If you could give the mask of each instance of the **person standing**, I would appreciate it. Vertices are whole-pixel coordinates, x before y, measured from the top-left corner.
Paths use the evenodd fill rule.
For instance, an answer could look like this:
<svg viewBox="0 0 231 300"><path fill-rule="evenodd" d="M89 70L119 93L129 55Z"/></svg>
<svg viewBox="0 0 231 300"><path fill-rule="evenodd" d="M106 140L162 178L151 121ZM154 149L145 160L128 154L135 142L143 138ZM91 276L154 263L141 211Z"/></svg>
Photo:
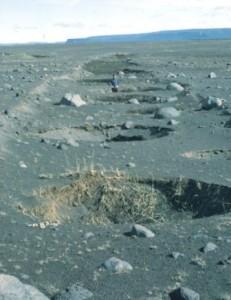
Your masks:
<svg viewBox="0 0 231 300"><path fill-rule="evenodd" d="M116 74L114 72L113 77L112 81L111 79L112 88L112 92L118 92L119 86Z"/></svg>

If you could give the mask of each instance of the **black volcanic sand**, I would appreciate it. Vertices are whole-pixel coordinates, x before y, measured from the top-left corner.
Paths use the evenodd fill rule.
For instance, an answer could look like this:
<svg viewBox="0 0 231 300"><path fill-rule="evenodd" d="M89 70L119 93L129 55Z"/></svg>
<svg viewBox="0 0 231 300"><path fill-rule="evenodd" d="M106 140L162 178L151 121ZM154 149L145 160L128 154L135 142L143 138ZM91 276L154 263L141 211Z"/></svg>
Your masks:
<svg viewBox="0 0 231 300"><path fill-rule="evenodd" d="M32 284L51 298L71 284L79 283L94 294L93 299L170 299L169 293L179 286L187 287L199 293L202 299L231 299L230 217L231 203L231 133L230 129L231 73L231 41L201 42L92 45L88 46L40 46L0 47L0 89L1 93L0 110L0 185L1 191L0 214L0 272L16 276L26 283ZM113 256L128 261L133 267L133 271L127 274L112 274L100 268L103 262ZM133 238L125 234L134 223L142 223L156 234L153 239ZM201 110L200 100L209 96L218 97L226 100L224 109ZM58 104L66 93L79 94L88 105L77 108ZM171 106L182 112L178 118L160 119L155 117L159 108ZM110 82L113 72L121 72L119 93L112 93ZM206 253L200 250L209 242L216 244L217 250ZM167 88L172 81L184 86L184 91L180 92ZM167 98L178 96L177 101L167 103ZM175 252L184 254L175 259L170 255ZM218 77L211 79L207 76L214 71ZM179 124L169 125L169 119L175 119ZM136 98L140 104L131 104L129 100ZM94 235L88 240L85 235L91 231ZM174 79L168 73L175 73Z"/></svg>

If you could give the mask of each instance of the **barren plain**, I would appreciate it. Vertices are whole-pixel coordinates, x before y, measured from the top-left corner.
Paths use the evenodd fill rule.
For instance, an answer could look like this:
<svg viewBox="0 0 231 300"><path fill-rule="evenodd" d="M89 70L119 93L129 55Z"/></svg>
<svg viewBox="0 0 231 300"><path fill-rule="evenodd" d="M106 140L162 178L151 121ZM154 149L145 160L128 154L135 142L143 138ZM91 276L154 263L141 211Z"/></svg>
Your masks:
<svg viewBox="0 0 231 300"><path fill-rule="evenodd" d="M0 273L16 276L24 283L34 286L51 299L139 300L184 299L231 300L231 232L231 41L196 41L192 42L181 42L81 45L47 45L0 47L0 226ZM143 225L153 233L153 237L146 237L130 229L136 224ZM117 94L111 91L111 80L114 73L118 76L119 88ZM118 269L109 268L106 262L111 257L121 259ZM189 296L177 295L180 288L186 288ZM67 101L75 98L81 105ZM77 289L72 295L68 286Z"/></svg>

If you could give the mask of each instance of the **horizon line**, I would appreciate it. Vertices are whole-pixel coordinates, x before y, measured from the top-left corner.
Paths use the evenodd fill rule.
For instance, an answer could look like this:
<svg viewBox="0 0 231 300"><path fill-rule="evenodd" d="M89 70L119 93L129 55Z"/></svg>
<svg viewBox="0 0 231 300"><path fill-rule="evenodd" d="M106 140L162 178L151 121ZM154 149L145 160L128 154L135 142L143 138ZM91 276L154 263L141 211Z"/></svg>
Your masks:
<svg viewBox="0 0 231 300"><path fill-rule="evenodd" d="M65 40L53 41L37 41L17 42L0 42L0 46L15 46L26 45L45 44L63 44L67 42L69 40L77 39L81 40L100 37L109 37L116 36L133 35L137 35L148 34L166 32L182 31L205 30L227 30L231 29L231 27L207 27L205 28L201 27L199 28L191 28L171 29L167 29L155 31L128 33L121 33L109 34L103 35L105 34L94 35L90 35L82 37L80 37L66 38Z"/></svg>

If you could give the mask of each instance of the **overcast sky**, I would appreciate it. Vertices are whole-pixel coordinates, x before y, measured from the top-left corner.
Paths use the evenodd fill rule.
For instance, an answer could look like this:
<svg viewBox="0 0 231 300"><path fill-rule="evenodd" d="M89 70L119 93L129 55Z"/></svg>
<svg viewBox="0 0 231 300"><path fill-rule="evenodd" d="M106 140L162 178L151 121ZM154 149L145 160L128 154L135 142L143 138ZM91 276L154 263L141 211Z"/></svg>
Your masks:
<svg viewBox="0 0 231 300"><path fill-rule="evenodd" d="M46 42L63 41L69 38L88 37L86 36L115 34L149 32L169 29L206 28L214 28L231 27L231 0L0 0L0 43L23 42L41 41Z"/></svg>

